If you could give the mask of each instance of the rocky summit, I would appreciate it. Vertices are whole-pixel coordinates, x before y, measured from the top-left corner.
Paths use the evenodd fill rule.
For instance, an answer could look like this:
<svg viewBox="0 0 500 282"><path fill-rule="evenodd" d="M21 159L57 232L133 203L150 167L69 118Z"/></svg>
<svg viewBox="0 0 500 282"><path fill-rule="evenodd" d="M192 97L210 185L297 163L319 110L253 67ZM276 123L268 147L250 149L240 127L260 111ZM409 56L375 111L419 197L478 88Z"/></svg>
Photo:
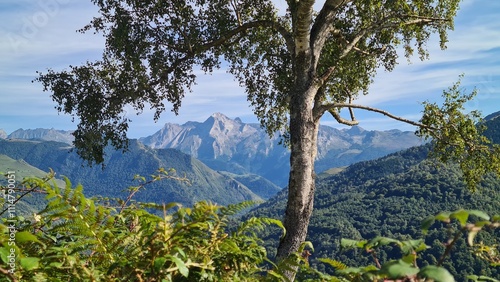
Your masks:
<svg viewBox="0 0 500 282"><path fill-rule="evenodd" d="M281 186L286 185L289 169L289 150L280 143L279 133L270 138L259 124L249 123L244 123L238 118L232 119L220 113L215 113L203 122L188 122L182 125L169 123L153 135L139 139L142 143L153 148L174 148L191 155L201 160L213 169L232 172L237 174L252 173L260 175ZM413 132L396 130L382 131L365 130L357 125L348 129L337 129L327 126L320 126L318 141L318 154L316 162L316 167L318 172L334 167L345 166L359 161L377 158L399 150L422 144L422 140L415 136Z"/></svg>

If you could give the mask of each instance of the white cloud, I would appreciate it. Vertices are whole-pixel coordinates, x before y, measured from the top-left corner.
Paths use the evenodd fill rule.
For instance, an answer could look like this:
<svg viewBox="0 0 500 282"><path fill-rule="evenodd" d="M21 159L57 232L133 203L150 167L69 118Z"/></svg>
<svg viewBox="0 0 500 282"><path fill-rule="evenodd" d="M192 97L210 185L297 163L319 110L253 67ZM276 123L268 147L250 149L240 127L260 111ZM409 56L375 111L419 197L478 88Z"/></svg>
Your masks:
<svg viewBox="0 0 500 282"><path fill-rule="evenodd" d="M18 118L20 127L31 127L29 121L36 115L46 117L36 120L36 127L52 127L64 120L66 127L76 127L69 122L69 117L58 116L49 93L43 93L40 84L31 84L37 70L43 71L47 68L62 69L70 65L78 65L86 61L100 58L103 46L102 35L82 34L75 32L97 15L97 8L87 0L3 0L0 4L0 37L6 39L0 42L0 93L2 100L0 111L2 119L15 114L30 117L24 119ZM500 23L496 20L500 14L500 1L463 0L457 19L455 31L450 32L448 50L440 51L436 36L429 42L430 60L421 62L415 57L409 66L404 58L393 73L380 72L371 88L371 94L360 98L359 102L374 106L418 120L421 109L419 102L437 99L443 90L455 82L461 73L465 73L464 85L468 87L477 86L480 91L477 101L468 105L472 109L481 109L486 114L498 110L500 90L500 71L498 67L500 46ZM231 117L240 117L247 122L256 122L243 90L225 70L219 70L210 76L197 73L199 79L193 93L188 93L184 100L178 117L172 114L168 105L158 124L153 123L153 110L146 109L143 115L137 117L130 108L128 113L133 120L130 132L133 138L153 133L166 122L183 123L190 120L203 121L213 112L221 112ZM397 122L356 111L363 127L370 128L405 127ZM286 0L275 0L276 4L284 11ZM324 123L334 125L333 121L325 118ZM42 121L48 123L43 126Z"/></svg>

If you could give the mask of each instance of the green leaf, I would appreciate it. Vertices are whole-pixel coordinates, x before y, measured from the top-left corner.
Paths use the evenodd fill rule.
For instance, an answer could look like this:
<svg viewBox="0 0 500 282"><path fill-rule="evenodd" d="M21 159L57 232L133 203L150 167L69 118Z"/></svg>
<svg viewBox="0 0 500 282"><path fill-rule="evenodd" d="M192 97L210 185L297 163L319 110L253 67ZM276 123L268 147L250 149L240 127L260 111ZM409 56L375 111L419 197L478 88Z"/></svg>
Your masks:
<svg viewBox="0 0 500 282"><path fill-rule="evenodd" d="M401 243L401 249L404 255L405 254L411 254L413 251L418 252L427 249L427 245L425 244L423 239L419 239L415 240L411 240L403 241Z"/></svg>
<svg viewBox="0 0 500 282"><path fill-rule="evenodd" d="M424 267L418 272L417 276L421 278L425 278L429 280L431 280L435 282L455 282L455 281L454 277L444 268L430 265Z"/></svg>
<svg viewBox="0 0 500 282"><path fill-rule="evenodd" d="M364 247L368 249L370 249L373 247L383 246L388 245L392 243L396 244L400 246L401 244L402 243L398 240L392 239L393 238L381 237L379 236L369 241Z"/></svg>
<svg viewBox="0 0 500 282"><path fill-rule="evenodd" d="M302 243L299 248L298 252L301 253L303 252L306 247L309 247L309 250L310 248L313 253L314 251L314 247L312 243L313 242L308 241L306 241Z"/></svg>
<svg viewBox="0 0 500 282"><path fill-rule="evenodd" d="M356 240L342 238L340 244L341 247L344 248L364 248L365 244L366 246L367 241L365 240L360 241Z"/></svg>
<svg viewBox="0 0 500 282"><path fill-rule="evenodd" d="M338 270L340 270L348 268L345 264L339 261L328 258L319 258L318 260L321 262L325 263L329 265Z"/></svg>
<svg viewBox="0 0 500 282"><path fill-rule="evenodd" d="M469 216L469 212L468 212L464 210L459 210L457 211L452 213L450 217L453 218L457 219L460 223L462 227L466 225Z"/></svg>
<svg viewBox="0 0 500 282"><path fill-rule="evenodd" d="M159 257L154 260L154 267L155 271L160 271L160 270L164 265L167 259L163 257Z"/></svg>
<svg viewBox="0 0 500 282"><path fill-rule="evenodd" d="M9 262L8 261L8 255L10 254L10 250L9 249L11 248L5 247L1 247L0 250L0 259L5 263Z"/></svg>
<svg viewBox="0 0 500 282"><path fill-rule="evenodd" d="M382 267L380 271L383 274L387 275L387 277L393 279L402 278L414 275L418 273L419 269L407 263L402 260L398 260L396 261L392 261L385 263Z"/></svg>
<svg viewBox="0 0 500 282"><path fill-rule="evenodd" d="M21 231L23 232L17 232L15 236L16 242L19 243L23 243L32 241L33 242L39 242L38 238L34 235L29 232L25 231Z"/></svg>
<svg viewBox="0 0 500 282"><path fill-rule="evenodd" d="M485 281L500 282L500 280L495 279L490 277L484 276L471 275L467 276L467 279L475 281Z"/></svg>
<svg viewBox="0 0 500 282"><path fill-rule="evenodd" d="M25 258L21 258L20 260L20 264L23 269L27 271L34 270L32 269L37 269L39 266L39 258L31 257L27 257Z"/></svg>
<svg viewBox="0 0 500 282"><path fill-rule="evenodd" d="M184 277L188 277L189 273L189 269L188 269L183 261L178 258L174 256L171 256L170 258L176 265L179 271Z"/></svg>
<svg viewBox="0 0 500 282"><path fill-rule="evenodd" d="M417 255L413 253L409 253L411 254L406 255L402 258L402 262L403 261L408 264L413 264L416 259Z"/></svg>
<svg viewBox="0 0 500 282"><path fill-rule="evenodd" d="M485 220L489 221L490 220L490 216L489 215L482 211L476 210L469 210L469 214L472 215L477 216L477 217L482 219Z"/></svg>
<svg viewBox="0 0 500 282"><path fill-rule="evenodd" d="M449 212L443 212L439 213L439 214L435 216L435 220L443 221L448 222L450 219L451 213Z"/></svg>
<svg viewBox="0 0 500 282"><path fill-rule="evenodd" d="M430 227L434 224L435 220L435 218L434 216L430 216L423 220L421 224L421 228L424 234L426 234Z"/></svg>

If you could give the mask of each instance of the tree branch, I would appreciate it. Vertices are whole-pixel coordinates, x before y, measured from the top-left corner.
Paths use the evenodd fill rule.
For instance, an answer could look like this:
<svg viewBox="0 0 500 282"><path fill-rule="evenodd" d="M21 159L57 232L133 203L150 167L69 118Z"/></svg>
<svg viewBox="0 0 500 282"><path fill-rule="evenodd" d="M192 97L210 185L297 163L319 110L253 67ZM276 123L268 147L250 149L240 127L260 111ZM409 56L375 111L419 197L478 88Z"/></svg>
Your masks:
<svg viewBox="0 0 500 282"><path fill-rule="evenodd" d="M331 113L331 111L337 108L346 108L355 109L353 108L361 109L374 112L379 113L390 118L412 125L416 126L421 128L436 129L427 125L417 122L398 116L392 114L386 111L380 109L362 105L347 103L333 103L331 104L325 104L320 106L319 109L320 112L323 113L327 111Z"/></svg>
<svg viewBox="0 0 500 282"><path fill-rule="evenodd" d="M352 0L326 0L321 10L315 20L313 25L311 29L311 40L313 48L313 53L317 59L320 55L320 54L328 35L335 31L333 23L335 19L335 14L338 8L343 5L349 2L352 2Z"/></svg>
<svg viewBox="0 0 500 282"><path fill-rule="evenodd" d="M294 47L293 38L290 32L283 26L276 22L268 20L260 20L262 21L247 22L249 23L242 24L223 35L219 38L215 39L214 40L200 45L195 48L191 49L183 49L176 47L174 50L180 53L186 54L174 61L170 67L163 71L164 74L160 77L164 78L166 74L173 72L176 68L184 62L195 57L198 54L202 53L211 48L219 46L225 43L235 36L253 28L263 27L267 27L272 29L280 33L285 41L288 50L290 54L293 54ZM153 83L153 85L159 83L159 81Z"/></svg>
<svg viewBox="0 0 500 282"><path fill-rule="evenodd" d="M389 28L393 28L402 25L410 25L423 24L442 21L448 21L442 18L426 17L409 15L403 15L404 17L413 18L413 19L402 23L392 22L390 18L386 18L379 21L371 27L366 28L361 30L353 39L354 40L349 41L343 36L339 33L338 35L340 38L346 45L339 57L339 60L347 56L351 51L355 51L365 55L370 55L370 53L359 48L355 46L363 37L370 33L378 31ZM320 75L317 81L322 87L326 82L335 70L335 66L331 66L324 72ZM333 29L328 30L331 32Z"/></svg>
<svg viewBox="0 0 500 282"><path fill-rule="evenodd" d="M4 274L6 276L10 279L10 281L16 282L18 281L14 276L14 275L7 270L1 267L0 268L0 273Z"/></svg>

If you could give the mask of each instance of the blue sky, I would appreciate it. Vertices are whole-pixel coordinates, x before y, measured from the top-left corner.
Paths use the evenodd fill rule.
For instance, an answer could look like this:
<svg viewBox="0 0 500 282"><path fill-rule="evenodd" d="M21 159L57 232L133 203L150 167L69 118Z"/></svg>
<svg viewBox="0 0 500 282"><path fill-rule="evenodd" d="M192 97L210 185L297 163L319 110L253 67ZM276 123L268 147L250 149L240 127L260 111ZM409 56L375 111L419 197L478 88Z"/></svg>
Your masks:
<svg viewBox="0 0 500 282"><path fill-rule="evenodd" d="M69 116L58 114L48 92L43 92L40 84L31 82L36 76L36 71L44 71L48 68L61 70L71 65L77 65L100 58L104 41L101 35L83 34L75 32L97 15L97 8L88 0L1 0L0 5L0 118L0 127L9 133L19 128L52 128L70 130L76 127ZM361 98L358 103L380 108L413 120L419 120L423 101L438 101L442 91L455 82L460 74L466 74L462 86L471 91L475 86L480 92L475 101L466 105L468 110L480 110L486 115L500 110L500 20L500 0L467 0L462 3L455 25L455 31L450 32L447 50L439 50L437 35L429 42L430 60L422 62L415 56L409 65L404 57L393 72L380 71L370 90L370 95ZM203 121L214 112L220 112L232 118L239 117L245 122L257 122L247 101L243 90L225 70L220 70L210 75L199 74L198 84L184 100L178 117L167 110L157 123L153 123L153 113L149 110L138 116L130 109L129 116L133 121L130 126L129 137L135 138L150 135L160 129L164 123L183 123L187 121ZM356 114L363 128L380 130L391 129L414 130L413 127L376 115L357 110ZM337 126L331 118L323 118L323 124ZM283 5L284 0L277 0L278 5Z"/></svg>

